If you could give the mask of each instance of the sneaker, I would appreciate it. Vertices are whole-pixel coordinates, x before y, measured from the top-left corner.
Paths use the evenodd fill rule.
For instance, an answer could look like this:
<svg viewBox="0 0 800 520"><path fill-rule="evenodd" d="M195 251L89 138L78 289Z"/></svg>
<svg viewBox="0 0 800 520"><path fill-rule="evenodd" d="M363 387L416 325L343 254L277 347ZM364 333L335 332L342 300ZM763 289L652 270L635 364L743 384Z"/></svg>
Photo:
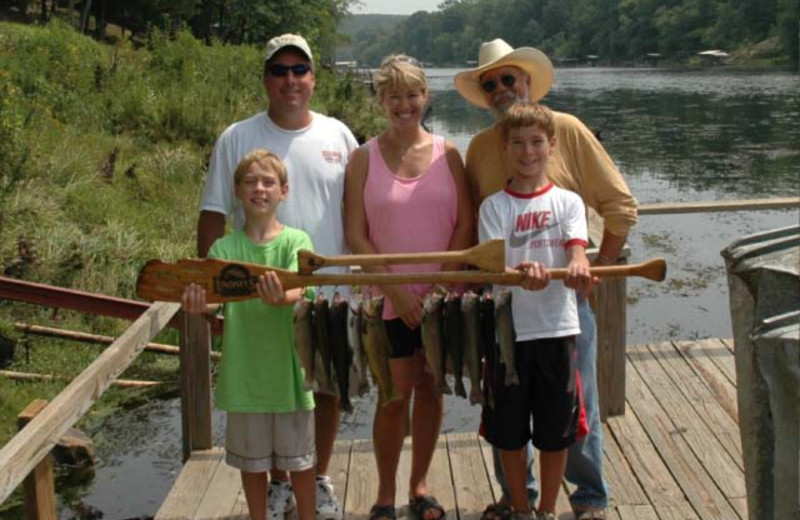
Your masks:
<svg viewBox="0 0 800 520"><path fill-rule="evenodd" d="M295 506L293 489L290 483L277 480L271 480L268 489L268 516L269 520L285 520L285 515L293 510Z"/></svg>
<svg viewBox="0 0 800 520"><path fill-rule="evenodd" d="M555 514L551 512L540 512L542 513L537 513L536 517L535 515L536 520L558 520Z"/></svg>
<svg viewBox="0 0 800 520"><path fill-rule="evenodd" d="M316 482L317 486L316 491L316 514L317 520L342 520L342 510L338 498L335 496L332 482L329 476L316 476Z"/></svg>

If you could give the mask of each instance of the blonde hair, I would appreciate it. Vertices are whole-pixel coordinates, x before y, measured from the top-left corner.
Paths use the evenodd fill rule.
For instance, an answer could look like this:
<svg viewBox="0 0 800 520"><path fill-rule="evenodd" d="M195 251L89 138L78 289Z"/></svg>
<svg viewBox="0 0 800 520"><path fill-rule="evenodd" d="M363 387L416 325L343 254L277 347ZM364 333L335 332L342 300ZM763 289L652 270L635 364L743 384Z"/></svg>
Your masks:
<svg viewBox="0 0 800 520"><path fill-rule="evenodd" d="M544 105L536 103L527 103L523 102L514 104L503 113L497 124L499 130L503 141L507 141L511 130L526 127L534 126L544 131L549 138L553 137L555 133L555 123L552 111Z"/></svg>
<svg viewBox="0 0 800 520"><path fill-rule="evenodd" d="M418 88L427 92L428 85L425 74L417 60L404 54L397 54L388 56L382 60L379 71L373 75L373 82L377 95L379 101L382 101L385 94L389 91L394 89L405 88L411 89Z"/></svg>
<svg viewBox="0 0 800 520"><path fill-rule="evenodd" d="M286 185L288 181L286 167L278 156L272 152L266 149L257 149L248 153L239 163L236 168L234 175L234 182L237 186L241 181L247 171L253 163L257 163L264 168L275 172L278 176L279 181L282 186Z"/></svg>

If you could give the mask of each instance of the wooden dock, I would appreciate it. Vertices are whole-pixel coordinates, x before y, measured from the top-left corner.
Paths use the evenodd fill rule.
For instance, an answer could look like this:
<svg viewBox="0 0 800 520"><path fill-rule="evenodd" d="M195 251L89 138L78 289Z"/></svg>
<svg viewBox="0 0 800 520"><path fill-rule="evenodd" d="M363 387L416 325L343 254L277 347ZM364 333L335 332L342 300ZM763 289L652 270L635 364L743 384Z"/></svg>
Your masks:
<svg viewBox="0 0 800 520"><path fill-rule="evenodd" d="M738 422L734 359L731 340L707 339L628 347L626 358L627 383L625 415L608 418L605 428L605 472L613 494L609 518L618 520L695 519L746 520L747 514L745 485ZM474 433L442 434L431 467L428 485L447 509L449 520L477 520L486 504L498 498L499 488L493 476L489 446ZM155 518L159 520L190 519L247 519L247 510L237 471L225 464L222 448L193 452ZM338 441L330 470L336 490L344 504L346 519L366 520L377 491L377 474L370 440ZM398 477L397 505L405 504L411 447L407 441L402 455ZM565 484L558 510L560 520L572 520ZM407 518L407 507L401 507L399 518Z"/></svg>

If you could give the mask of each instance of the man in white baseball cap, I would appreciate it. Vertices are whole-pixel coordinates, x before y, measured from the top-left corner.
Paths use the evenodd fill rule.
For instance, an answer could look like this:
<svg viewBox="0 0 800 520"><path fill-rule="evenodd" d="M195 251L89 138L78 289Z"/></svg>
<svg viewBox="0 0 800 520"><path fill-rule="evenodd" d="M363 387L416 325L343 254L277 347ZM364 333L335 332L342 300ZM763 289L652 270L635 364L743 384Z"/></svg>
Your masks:
<svg viewBox="0 0 800 520"><path fill-rule="evenodd" d="M247 119L231 124L219 137L212 154L200 209L198 224L198 255L204 257L215 240L224 234L226 219L232 219L234 229L240 228L244 223L241 205L234 196L234 172L239 161L254 149L265 148L277 154L286 166L290 189L286 201L278 208L278 217L285 225L304 230L311 236L315 251L327 255L341 255L347 252L344 236L341 207L344 188L345 168L349 155L358 145L352 133L341 121L310 110L310 102L315 86L313 55L310 46L301 35L284 34L273 38L267 43L261 80L269 101L268 108ZM315 397L316 491L316 520L342 520L342 510L327 472L339 424L339 397L317 393ZM270 479L268 503L269 520L283 520L284 514L295 507L292 501L292 489L286 473L272 470ZM333 297L334 287L321 287L329 300ZM332 272L345 272L340 268L331 268ZM339 293L346 293L346 288L339 287Z"/></svg>
<svg viewBox="0 0 800 520"><path fill-rule="evenodd" d="M603 216L605 229L595 265L616 263L629 230L637 222L637 204L622 176L594 134L577 118L562 112L553 111L556 129L556 147L547 164L547 175L555 185L578 193L587 205ZM548 92L553 82L553 66L545 54L532 47L514 48L500 38L480 45L478 67L458 73L453 80L460 94L473 105L488 109L497 117L516 102L538 103ZM578 307L582 333L577 338L578 366L581 377L589 434L569 448L565 477L577 487L569 498L577 520L592 520L605 519L609 491L603 475L603 431L600 419L596 377L596 361L597 349L595 317L584 294ZM476 207L488 196L504 188L511 174L503 165L501 135L494 125L482 131L471 140L466 157L467 179ZM524 503L524 490L508 490L497 451L493 449L495 457L495 472L503 490L503 497L499 503L488 506L481 519L501 519L510 504L510 491L523 494L516 498ZM529 446L528 498L532 508L539 495L538 485L531 471L533 450ZM539 518L555 518L550 511L538 511Z"/></svg>

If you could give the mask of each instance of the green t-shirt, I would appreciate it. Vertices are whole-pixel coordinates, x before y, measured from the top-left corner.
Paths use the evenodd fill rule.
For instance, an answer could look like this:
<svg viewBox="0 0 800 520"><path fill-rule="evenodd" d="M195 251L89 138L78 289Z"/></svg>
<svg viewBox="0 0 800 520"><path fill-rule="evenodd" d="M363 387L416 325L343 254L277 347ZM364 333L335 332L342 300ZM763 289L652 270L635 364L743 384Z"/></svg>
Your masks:
<svg viewBox="0 0 800 520"><path fill-rule="evenodd" d="M297 410L310 410L314 408L313 392L303 389L304 374L295 349L292 306L270 306L256 298L247 301L226 303L224 307L225 320L221 361L215 395L217 407L230 412L250 413L255 412L288 413ZM255 244L240 229L215 241L209 253L209 257L271 266L294 271L298 269L297 254L299 249L312 249L312 242L305 232L286 226L274 240L264 244Z"/></svg>

